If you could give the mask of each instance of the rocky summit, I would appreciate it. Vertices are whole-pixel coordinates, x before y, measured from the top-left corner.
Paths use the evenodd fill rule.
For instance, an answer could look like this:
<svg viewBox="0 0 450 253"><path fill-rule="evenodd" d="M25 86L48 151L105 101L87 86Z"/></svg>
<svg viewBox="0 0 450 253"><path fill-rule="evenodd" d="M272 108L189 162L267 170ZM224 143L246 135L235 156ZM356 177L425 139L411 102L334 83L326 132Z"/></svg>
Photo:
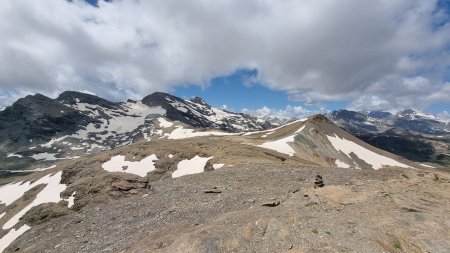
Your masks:
<svg viewBox="0 0 450 253"><path fill-rule="evenodd" d="M0 252L268 252L448 252L450 248L450 174L446 165L436 162L413 161L370 144L352 134L349 128L370 123L376 127L362 129L368 134L375 134L382 128L387 132L397 133L400 128L381 122L391 114L341 112L328 115L314 115L276 126L262 119L212 107L199 97L186 100L164 93L153 93L140 101L112 102L92 95L76 92L63 92L56 100L40 95L24 97L0 113L4 176L0 181Z"/></svg>

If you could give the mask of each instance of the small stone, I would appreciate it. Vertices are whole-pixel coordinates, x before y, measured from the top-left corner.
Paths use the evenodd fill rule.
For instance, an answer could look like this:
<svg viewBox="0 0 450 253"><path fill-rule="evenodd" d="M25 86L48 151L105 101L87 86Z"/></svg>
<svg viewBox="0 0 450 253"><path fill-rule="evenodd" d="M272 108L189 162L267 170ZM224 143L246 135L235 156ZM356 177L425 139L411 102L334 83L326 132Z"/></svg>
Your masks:
<svg viewBox="0 0 450 253"><path fill-rule="evenodd" d="M263 203L262 206L273 207L280 205L281 202L279 200L275 199L274 200L270 200L266 202Z"/></svg>
<svg viewBox="0 0 450 253"><path fill-rule="evenodd" d="M203 193L211 193L215 194L222 193L222 191L217 189L212 189L208 190L203 190Z"/></svg>

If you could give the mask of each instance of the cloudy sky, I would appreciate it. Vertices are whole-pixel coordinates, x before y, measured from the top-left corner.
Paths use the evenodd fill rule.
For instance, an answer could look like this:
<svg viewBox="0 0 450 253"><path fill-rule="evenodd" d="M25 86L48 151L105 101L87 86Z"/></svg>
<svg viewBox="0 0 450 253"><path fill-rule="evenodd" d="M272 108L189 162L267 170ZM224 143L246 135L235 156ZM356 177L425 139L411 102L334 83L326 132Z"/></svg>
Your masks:
<svg viewBox="0 0 450 253"><path fill-rule="evenodd" d="M450 0L288 0L279 1L261 0L114 0L110 2L75 0L0 0L0 7L0 84L0 106L9 105L19 97L38 92L53 97L65 90L87 91L118 102L129 98L138 99L154 91L170 92L183 97L198 95L203 96L214 105L227 107L239 111L301 114L302 110L326 110L340 108L363 110L396 110L411 108L439 113L450 109Z"/></svg>

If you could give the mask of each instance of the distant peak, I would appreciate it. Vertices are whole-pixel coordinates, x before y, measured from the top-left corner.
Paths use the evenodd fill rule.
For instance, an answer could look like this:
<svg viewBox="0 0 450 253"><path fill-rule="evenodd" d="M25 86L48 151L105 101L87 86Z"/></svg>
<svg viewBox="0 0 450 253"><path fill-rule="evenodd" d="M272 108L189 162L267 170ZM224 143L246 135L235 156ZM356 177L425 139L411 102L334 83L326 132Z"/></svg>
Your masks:
<svg viewBox="0 0 450 253"><path fill-rule="evenodd" d="M330 122L328 118L325 115L321 114L315 114L317 115L313 115L309 117L308 116L308 121L317 122Z"/></svg>
<svg viewBox="0 0 450 253"><path fill-rule="evenodd" d="M401 111L397 114L403 114L404 115L408 114L412 114L416 113L416 111L412 109L408 109Z"/></svg>
<svg viewBox="0 0 450 253"><path fill-rule="evenodd" d="M204 100L203 98L197 96L191 99L190 100L190 101L198 104L207 105L207 104Z"/></svg>
<svg viewBox="0 0 450 253"><path fill-rule="evenodd" d="M106 107L113 107L117 105L117 103L112 102L94 95L89 94L76 91L66 91L62 93L55 99L58 101L62 103L69 104L84 103L89 104L98 105Z"/></svg>
<svg viewBox="0 0 450 253"><path fill-rule="evenodd" d="M16 101L15 104L30 103L30 102L43 101L49 102L53 101L52 99L39 93L37 93L33 95L27 95L27 96Z"/></svg>

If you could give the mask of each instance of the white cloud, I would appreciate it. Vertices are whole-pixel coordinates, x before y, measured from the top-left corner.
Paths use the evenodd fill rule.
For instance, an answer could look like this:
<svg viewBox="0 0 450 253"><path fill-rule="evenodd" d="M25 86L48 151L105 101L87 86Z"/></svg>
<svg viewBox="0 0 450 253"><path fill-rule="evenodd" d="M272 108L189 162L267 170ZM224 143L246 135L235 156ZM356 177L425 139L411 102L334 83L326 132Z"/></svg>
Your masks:
<svg viewBox="0 0 450 253"><path fill-rule="evenodd" d="M283 120L298 119L307 117L314 114L324 113L327 112L325 109L315 110L309 110L301 106L295 106L289 105L282 109L268 108L267 106L263 106L263 107L255 110L247 109L242 109L242 113L253 115L262 118L277 118Z"/></svg>
<svg viewBox="0 0 450 253"><path fill-rule="evenodd" d="M450 113L446 110L442 111L442 112L437 114L437 115L439 118L447 121L450 122Z"/></svg>
<svg viewBox="0 0 450 253"><path fill-rule="evenodd" d="M301 100L313 105L322 100L334 101L343 100L361 101L375 97L381 98L394 107L409 106L412 99L422 106L449 99L438 95L449 89L442 79L450 63L449 52L444 50L450 45L450 25L444 22L448 16L444 11L436 9L437 0L407 0L387 1L357 0L329 1L306 0L302 1L234 0L199 1L195 0L127 1L99 2L99 9L78 0L68 1L43 0L39 1L15 0L3 0L0 4L0 15L4 21L0 25L0 92L12 90L53 94L65 90L88 90L100 96L112 99L139 98L153 91L169 91L178 85L189 83L207 86L211 78L230 74L238 69L258 69L258 75L246 81L247 86L257 81L272 89L286 91L292 100ZM437 27L438 22L446 24ZM425 94L421 87L427 87ZM408 92L403 94L405 86Z"/></svg>

